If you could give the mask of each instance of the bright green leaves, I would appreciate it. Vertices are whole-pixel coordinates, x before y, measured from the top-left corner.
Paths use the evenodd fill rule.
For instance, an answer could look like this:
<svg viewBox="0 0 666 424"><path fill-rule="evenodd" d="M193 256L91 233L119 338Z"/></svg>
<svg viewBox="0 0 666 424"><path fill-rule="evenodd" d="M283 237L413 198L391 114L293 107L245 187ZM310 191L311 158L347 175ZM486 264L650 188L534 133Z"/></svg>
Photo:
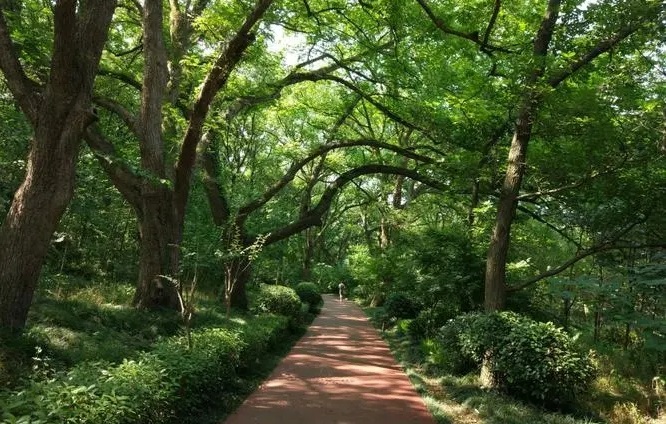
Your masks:
<svg viewBox="0 0 666 424"><path fill-rule="evenodd" d="M50 2L36 0L16 2L16 7L12 8L3 6L5 16L11 29L11 36L17 53L28 77L45 84L49 74L53 41L53 15Z"/></svg>

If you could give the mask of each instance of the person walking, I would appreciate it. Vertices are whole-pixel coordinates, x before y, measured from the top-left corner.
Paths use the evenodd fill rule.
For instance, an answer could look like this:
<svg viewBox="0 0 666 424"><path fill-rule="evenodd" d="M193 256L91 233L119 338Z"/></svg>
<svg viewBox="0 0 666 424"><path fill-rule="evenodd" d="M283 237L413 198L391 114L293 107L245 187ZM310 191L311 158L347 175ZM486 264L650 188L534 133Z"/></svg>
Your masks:
<svg viewBox="0 0 666 424"><path fill-rule="evenodd" d="M339 301L341 302L343 299L343 295L346 288L345 284L342 282L341 281L338 287L339 289Z"/></svg>

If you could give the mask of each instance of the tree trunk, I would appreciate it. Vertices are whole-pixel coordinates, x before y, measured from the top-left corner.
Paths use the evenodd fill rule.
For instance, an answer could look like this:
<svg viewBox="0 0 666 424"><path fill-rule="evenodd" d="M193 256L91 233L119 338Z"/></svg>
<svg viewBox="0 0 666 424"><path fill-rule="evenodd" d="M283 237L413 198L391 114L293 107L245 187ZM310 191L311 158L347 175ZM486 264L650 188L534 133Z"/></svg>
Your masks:
<svg viewBox="0 0 666 424"><path fill-rule="evenodd" d="M0 230L0 326L18 329L24 327L42 266L49 248L51 237L73 194L77 142L70 140L66 149L53 152L34 147L29 158L27 173L24 181L16 193L10 209ZM45 145L47 141L43 138L34 140L35 146Z"/></svg>
<svg viewBox="0 0 666 424"><path fill-rule="evenodd" d="M301 279L304 281L310 281L312 277L312 265L315 253L316 243L316 234L314 228L309 228L304 231L304 242L305 244L304 249L303 266L301 274Z"/></svg>
<svg viewBox="0 0 666 424"><path fill-rule="evenodd" d="M244 262L239 265L239 271L231 295L231 307L242 310L247 310L249 306L246 289L251 277L252 267L246 258L239 259Z"/></svg>
<svg viewBox="0 0 666 424"><path fill-rule="evenodd" d="M570 323L571 312L574 302L573 300L569 298L565 298L564 300L563 298L563 315L564 319L563 322L563 326L564 330L568 332Z"/></svg>
<svg viewBox="0 0 666 424"><path fill-rule="evenodd" d="M535 38L533 51L534 57L534 65L527 79L526 90L522 100L515 125L504 182L501 190L496 220L487 256L485 280L485 307L486 311L502 310L505 306L506 300L506 268L510 239L510 232L517 205L517 199L525 171L527 149L541 97L541 91L537 85L545 71L545 60L553 33L559 12L560 0L549 0L545 15Z"/></svg>
<svg viewBox="0 0 666 424"><path fill-rule="evenodd" d="M531 111L525 110L516 125L516 130L512 142L504 184L500 196L496 221L487 258L485 284L485 311L494 311L504 309L506 301L506 264L510 239L510 230L515 214L517 203L517 197L525 170L525 159L532 126L531 117Z"/></svg>
<svg viewBox="0 0 666 424"><path fill-rule="evenodd" d="M139 223L140 227L140 246L139 277L133 302L136 307L148 309L166 308L181 311L181 304L179 298L180 285L179 280L179 248L176 240L179 226L175 219L171 205L171 193L168 188L146 183L142 195L144 212Z"/></svg>
<svg viewBox="0 0 666 424"><path fill-rule="evenodd" d="M53 8L54 33L50 72L43 90L39 90L40 84L30 79L23 69L3 13L0 8L0 67L4 75L6 85L34 129L34 133L25 178L15 195L7 215L0 228L0 326L15 330L24 327L42 266L48 250L51 237L73 195L77 154L83 134L95 117L91 110L92 87L116 3L112 0L101 2L56 2Z"/></svg>

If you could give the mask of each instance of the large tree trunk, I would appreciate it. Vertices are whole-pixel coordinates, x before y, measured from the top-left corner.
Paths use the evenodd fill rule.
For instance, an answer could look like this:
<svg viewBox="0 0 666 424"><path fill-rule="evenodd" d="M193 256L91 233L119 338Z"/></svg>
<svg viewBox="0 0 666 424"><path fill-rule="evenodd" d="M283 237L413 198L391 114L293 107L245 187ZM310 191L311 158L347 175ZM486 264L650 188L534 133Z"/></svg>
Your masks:
<svg viewBox="0 0 666 424"><path fill-rule="evenodd" d="M140 186L142 215L139 222L141 238L140 246L139 276L133 302L139 308L154 309L162 307L181 311L178 276L178 256L179 241L177 237L179 222L175 215L172 190L161 182L169 178L162 130L163 117L162 107L165 100L168 79L167 54L163 37L163 3L159 0L147 0L143 7L144 71L139 133L142 167L151 174L151 178L144 178Z"/></svg>
<svg viewBox="0 0 666 424"><path fill-rule="evenodd" d="M525 159L532 126L531 119L531 111L524 110L516 125L516 131L512 141L504 184L500 196L496 221L488 253L486 265L485 290L485 311L503 310L506 302L506 264L509 246L511 226L514 218L517 205L517 199L525 169Z"/></svg>
<svg viewBox="0 0 666 424"><path fill-rule="evenodd" d="M500 196L496 221L487 257L485 280L485 311L490 312L504 309L507 295L506 278L506 264L509 247L511 227L517 207L517 200L525 170L527 149L540 101L540 91L537 85L545 71L545 59L559 13L560 0L549 0L546 12L534 41L534 65L527 79L526 90L519 110L508 158L507 168ZM479 380L484 387L495 387L498 383L495 378L491 363L492 351L485 353Z"/></svg>
<svg viewBox="0 0 666 424"><path fill-rule="evenodd" d="M247 48L255 40L251 30L267 10L273 0L259 0L235 35L230 39L206 77L189 114L187 127L173 175L167 169L162 131L163 118L162 107L167 95L167 85L169 78L167 66L168 58L162 32L163 26L163 3L159 0L145 0L143 9L144 41L144 68L140 124L141 166L159 180L172 180L173 188L162 187L149 180L144 181L141 191L144 217L141 221L141 254L140 275L134 299L136 306L151 308L162 306L180 310L182 306L179 301L178 290L179 249L181 245L185 214L198 145L202 138L203 127L211 104L218 92L223 88ZM177 1L171 1L172 15L171 28L173 40L177 40L174 60L179 58L188 43L190 23L184 20ZM180 73L176 70L171 76L171 96L177 96ZM195 9L202 11L206 1L198 3Z"/></svg>
<svg viewBox="0 0 666 424"><path fill-rule="evenodd" d="M496 220L487 256L485 280L485 307L486 311L502 310L505 306L507 293L506 288L506 264L509 247L511 226L514 218L517 205L517 200L525 170L527 149L541 97L542 90L538 87L540 81L545 71L545 60L553 33L559 12L560 0L550 0L534 42L534 66L528 76L526 84L526 91L520 106L508 158L507 168L504 181L500 195Z"/></svg>
<svg viewBox="0 0 666 424"><path fill-rule="evenodd" d="M12 329L21 329L25 324L41 269L49 247L51 237L73 194L78 151L84 130L95 120L91 108L92 88L116 1L81 2L70 0L54 4L54 39L49 78L43 91L38 90L39 84L30 80L23 68L13 44L4 14L0 11L0 65L9 89L34 129L34 134L25 178L15 195L8 213L0 229L0 326Z"/></svg>
<svg viewBox="0 0 666 424"><path fill-rule="evenodd" d="M73 194L75 170L76 147L77 143L69 140L68 146L55 152L48 151L35 147L30 154L26 176L24 181L16 193L10 209L0 229L0 326L16 329L24 327L43 263L47 253L52 235ZM50 140L34 139L35 146L45 145Z"/></svg>
<svg viewBox="0 0 666 424"><path fill-rule="evenodd" d="M148 309L166 308L181 311L179 272L180 257L177 237L179 225L174 216L171 201L171 193L169 189L146 182L142 191L143 214L139 223L140 229L140 247L139 276L133 303L136 307Z"/></svg>

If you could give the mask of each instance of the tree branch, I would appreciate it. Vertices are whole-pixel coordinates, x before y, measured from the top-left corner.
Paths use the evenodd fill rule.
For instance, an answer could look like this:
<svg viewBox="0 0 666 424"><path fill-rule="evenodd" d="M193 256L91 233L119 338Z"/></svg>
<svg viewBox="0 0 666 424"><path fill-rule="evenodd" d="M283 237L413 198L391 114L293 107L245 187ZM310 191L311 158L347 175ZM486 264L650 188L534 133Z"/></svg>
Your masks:
<svg viewBox="0 0 666 424"><path fill-rule="evenodd" d="M352 63L358 62L382 49L389 47L393 43L385 43L376 50L371 50L343 59L338 59L327 53L310 60L301 63L295 66L296 71L308 65L329 58L335 63L307 72L292 72L277 82L270 84L271 91L265 94L251 95L240 97L229 106L225 115L227 120L232 119L242 111L250 107L279 98L281 92L286 87L307 81L312 81L319 76L331 73L347 66Z"/></svg>
<svg viewBox="0 0 666 424"><path fill-rule="evenodd" d="M572 265L589 256L605 251L629 248L654 247L659 248L666 248L666 242L650 243L638 245L618 244L619 240L636 226L646 221L648 217L643 218L630 224L613 236L586 249L581 249L577 243L579 249L575 256L565 262L556 268L552 269L532 278L526 280L515 286L507 287L507 292L514 292L525 288L545 278L556 275L562 272Z"/></svg>
<svg viewBox="0 0 666 424"><path fill-rule="evenodd" d="M348 81L336 76L330 75L324 75L320 77L312 80L312 81L321 80L327 80L339 83L362 97L390 119L402 125L407 128L419 131L429 138L432 138L425 129L409 121L390 110L390 109L373 98L358 87Z"/></svg>
<svg viewBox="0 0 666 424"><path fill-rule="evenodd" d="M224 50L217 59L212 69L204 81L203 86L193 108L175 169L174 198L177 213L182 216L188 199L192 173L196 158L196 152L197 146L201 139L202 130L210 105L217 94L226 83L228 78L240 60L244 52L254 40L254 35L250 32L256 23L260 20L274 0L258 0L254 7L240 28L228 43Z"/></svg>
<svg viewBox="0 0 666 424"><path fill-rule="evenodd" d="M480 40L478 31L467 33L453 29L446 24L442 19L435 15L431 8L428 5L425 0L416 0L434 25L444 33L466 39L480 46L482 51L486 53L490 53L494 51L498 51L506 53L512 53L511 50L501 47L491 45L484 41ZM498 8L497 3L494 7ZM496 12L499 13L499 8Z"/></svg>
<svg viewBox="0 0 666 424"><path fill-rule="evenodd" d="M108 140L95 128L91 126L86 131L84 137L88 145L93 153L113 184L133 208L136 211L139 218L143 215L142 210L141 185L142 179L135 174L127 164L120 160L116 150L112 143Z"/></svg>
<svg viewBox="0 0 666 424"><path fill-rule="evenodd" d="M641 24L632 24L621 29L610 38L600 41L591 49L580 57L575 61L571 63L565 68L560 70L551 76L548 80L548 84L552 87L556 87L562 82L584 66L590 63L599 56L607 52L622 41L637 31L641 26Z"/></svg>
<svg viewBox="0 0 666 424"><path fill-rule="evenodd" d="M621 165L618 165L618 168L611 168L601 171L594 171L589 175L584 177L579 181L571 184L556 188L545 190L541 190L530 193L525 193L517 196L517 200L522 201L532 201L535 199L543 196L556 194L576 188L580 187L599 177L613 173L617 171ZM626 158L622 161L622 165L626 162Z"/></svg>
<svg viewBox="0 0 666 424"><path fill-rule="evenodd" d="M494 5L493 11L488 25L484 34L481 47L482 50L488 46L490 37L500 11L501 7L501 0L495 0Z"/></svg>
<svg viewBox="0 0 666 424"><path fill-rule="evenodd" d="M543 217L526 207L518 204L517 209L533 218L534 219L544 224L548 227L573 244L580 249L581 247L580 243L572 238L561 229L558 228L554 225L545 220Z"/></svg>
<svg viewBox="0 0 666 424"><path fill-rule="evenodd" d="M657 248L666 249L666 243L660 243L637 244L635 245L629 244L610 244L598 245L581 251L573 257L557 267L532 278L526 280L515 286L507 287L507 292L515 292L528 287L544 279L558 274L564 271L574 264L583 259L598 253L614 250L629 249L652 248Z"/></svg>
<svg viewBox="0 0 666 424"><path fill-rule="evenodd" d="M138 123L138 118L123 106L119 103L111 99L97 96L95 96L92 101L101 107L118 116L134 134L140 137L140 131Z"/></svg>
<svg viewBox="0 0 666 424"><path fill-rule="evenodd" d="M26 75L17 55L14 47L3 11L0 9L0 68L4 74L7 85L17 103L34 128L37 121L37 111L39 107L39 96L37 88L38 84Z"/></svg>
<svg viewBox="0 0 666 424"><path fill-rule="evenodd" d="M375 147L392 151L406 157L425 163L431 163L435 162L431 158L417 154L409 150L394 145L373 140L353 140L334 144L324 145L316 149L303 159L291 165L283 177L267 190L258 198L241 207L239 211L239 216L244 217L266 204L271 199L288 184L292 181L300 169L310 162L334 149L363 146Z"/></svg>
<svg viewBox="0 0 666 424"><path fill-rule="evenodd" d="M218 142L216 137L207 132L203 137L201 142L199 156L204 176L203 182L206 193L215 225L222 227L229 218L231 213L228 201L222 186L218 181L220 173L219 149Z"/></svg>
<svg viewBox="0 0 666 424"><path fill-rule="evenodd" d="M289 237L313 226L320 226L322 222L322 218L329 209L336 194L347 184L360 176L374 174L384 174L403 175L407 177L440 190L446 190L447 186L438 181L420 174L416 170L410 169L406 169L388 165L368 164L348 171L342 174L332 183L327 187L316 206L305 213L297 220L269 233L264 245L269 245Z"/></svg>
<svg viewBox="0 0 666 424"><path fill-rule="evenodd" d="M98 72L99 75L108 77L113 78L126 84L140 92L143 88L141 82L137 81L132 75L128 74L118 71L104 68L100 68Z"/></svg>

